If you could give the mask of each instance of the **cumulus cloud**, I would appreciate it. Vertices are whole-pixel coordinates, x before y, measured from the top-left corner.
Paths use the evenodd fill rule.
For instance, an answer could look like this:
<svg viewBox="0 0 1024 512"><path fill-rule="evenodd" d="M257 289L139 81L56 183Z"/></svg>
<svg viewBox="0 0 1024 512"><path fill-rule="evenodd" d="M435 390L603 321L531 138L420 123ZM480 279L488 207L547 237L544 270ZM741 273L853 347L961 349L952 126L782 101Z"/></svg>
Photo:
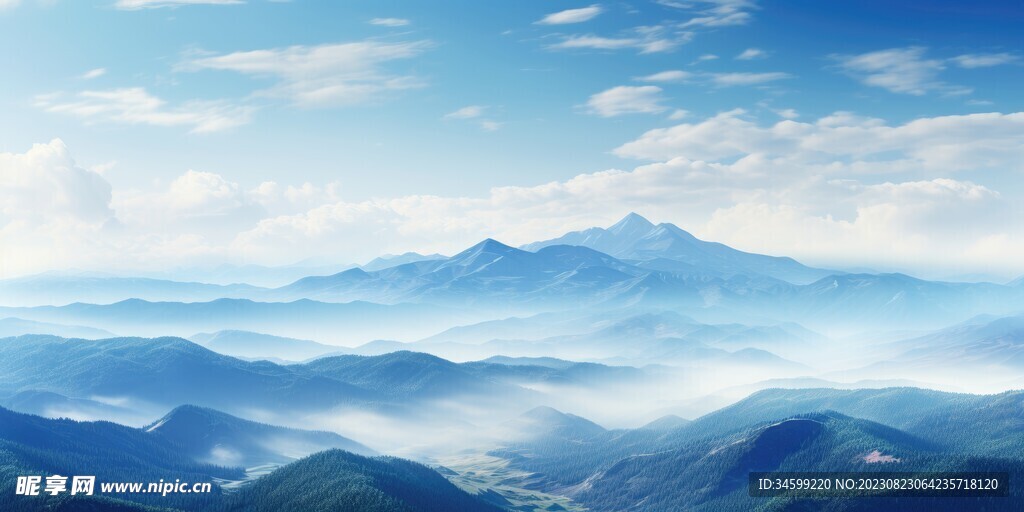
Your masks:
<svg viewBox="0 0 1024 512"><path fill-rule="evenodd" d="M100 224L112 218L113 212L109 205L111 198L111 186L103 177L76 164L63 141L56 139L46 144L36 144L24 154L0 153L0 211L3 217L0 223L31 221L34 225L56 220L70 220L94 224Z"/></svg>
<svg viewBox="0 0 1024 512"><path fill-rule="evenodd" d="M36 96L34 105L49 112L75 116L89 122L114 122L128 124L143 124L157 126L183 126L195 133L208 133L230 129L249 122L254 111L252 107L236 105L221 101L190 101L172 106L162 99L152 95L142 87L103 90L86 90L70 96L58 93Z"/></svg>
<svg viewBox="0 0 1024 512"><path fill-rule="evenodd" d="M425 83L414 75L388 72L385 67L388 63L410 59L420 55L432 45L426 41L400 42L367 41L309 46L298 45L285 48L245 51L197 58L181 66L186 70L199 70L203 69L231 71L257 77L272 77L278 80L276 86L258 93L265 96L286 98L296 105L306 107L352 106L375 100L385 93L420 87Z"/></svg>
<svg viewBox="0 0 1024 512"><path fill-rule="evenodd" d="M613 117L626 114L649 113L660 113L667 109L662 103L663 99L661 95L662 89L656 86L618 86L592 95L587 102L586 107L590 113L603 117Z"/></svg>
<svg viewBox="0 0 1024 512"><path fill-rule="evenodd" d="M648 131L638 138L615 149L619 156L659 161L681 158L692 160L721 160L752 154L804 159L808 161L827 161L839 157L850 161L841 164L859 172L889 172L904 169L921 169L947 173L973 169L989 169L1024 161L1024 113L990 113L924 118L891 127L882 119L861 117L841 111L809 123L786 120L765 127L747 118L741 109L720 114L698 123L688 123Z"/></svg>
<svg viewBox="0 0 1024 512"><path fill-rule="evenodd" d="M340 185L258 183L247 185L209 171L187 171L155 192L114 191L112 200L102 177L77 167L59 142L38 146L23 154L1 156L4 216L0 242L11 249L0 253L5 270L56 264L54 258L64 258L65 266L83 266L89 261L163 265L236 259L272 264L290 263L306 257L330 257L340 261L362 261L380 254L410 251L454 253L488 236L514 245L554 236L568 230L608 224L632 210L658 221L672 221L702 237L747 250L795 257L811 264L961 268L973 271L1020 273L1019 251L1024 249L1024 229L1017 220L1024 214L1018 183L1024 157L1024 113L996 113L924 118L898 124L843 112L808 121L759 122L741 111L734 111L645 133L616 150L621 156L651 160L630 169L609 169L533 186L503 186L472 196L411 195L362 199L344 198ZM25 195L24 189L50 190L56 179L75 200L57 195ZM35 196L46 208L19 203Z"/></svg>
<svg viewBox="0 0 1024 512"><path fill-rule="evenodd" d="M587 7L564 10L547 15L535 23L543 25L554 25L571 24L585 22L590 20L601 14L603 10L600 5L596 4Z"/></svg>

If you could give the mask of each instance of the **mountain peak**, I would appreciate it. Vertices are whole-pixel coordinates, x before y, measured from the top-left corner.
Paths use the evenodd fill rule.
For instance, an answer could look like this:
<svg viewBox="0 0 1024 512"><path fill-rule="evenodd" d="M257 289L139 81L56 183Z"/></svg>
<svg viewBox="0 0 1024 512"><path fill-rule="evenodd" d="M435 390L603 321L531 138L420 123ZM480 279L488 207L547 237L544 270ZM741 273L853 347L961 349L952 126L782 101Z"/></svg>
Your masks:
<svg viewBox="0 0 1024 512"><path fill-rule="evenodd" d="M655 227L655 225L642 216L634 212L631 212L615 224L607 229L614 234L641 233L649 231Z"/></svg>

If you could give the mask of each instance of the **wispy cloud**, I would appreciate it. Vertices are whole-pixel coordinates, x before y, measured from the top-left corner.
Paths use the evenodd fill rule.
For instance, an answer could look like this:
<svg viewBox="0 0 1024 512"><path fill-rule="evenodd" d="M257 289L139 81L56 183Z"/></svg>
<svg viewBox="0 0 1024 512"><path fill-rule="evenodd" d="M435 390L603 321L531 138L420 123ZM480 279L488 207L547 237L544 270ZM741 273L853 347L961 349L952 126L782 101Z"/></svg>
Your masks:
<svg viewBox="0 0 1024 512"><path fill-rule="evenodd" d="M373 18L368 22L372 25L391 27L401 27L410 25L411 21L407 19L399 18Z"/></svg>
<svg viewBox="0 0 1024 512"><path fill-rule="evenodd" d="M387 92L420 87L424 85L420 79L410 74L391 73L384 69L386 63L416 57L432 46L428 41L401 42L393 43L368 40L359 42L304 46L300 45L282 48L238 52L194 59L180 66L186 70L209 69L231 71L258 77L276 77L279 83L259 93L260 95L287 98L295 105L306 107L350 106L378 99L380 95Z"/></svg>
<svg viewBox="0 0 1024 512"><path fill-rule="evenodd" d="M744 25L753 20L750 11L757 6L754 2L747 0L698 0L698 4L702 5L706 8L699 11L697 16L684 23L683 27L716 27ZM676 6L684 8L689 4L677 4ZM673 5L663 3L663 5Z"/></svg>
<svg viewBox="0 0 1024 512"><path fill-rule="evenodd" d="M790 74L782 72L764 72L760 73L740 72L731 72L729 73L711 73L706 75L713 84L720 87L741 86L758 85L770 82L787 79L792 77Z"/></svg>
<svg viewBox="0 0 1024 512"><path fill-rule="evenodd" d="M486 107L477 105L473 105L469 106L466 106L449 113L444 116L445 119L471 119L480 117L483 113Z"/></svg>
<svg viewBox="0 0 1024 512"><path fill-rule="evenodd" d="M613 37L607 37L592 35L574 35L564 36L563 40L547 47L556 50L586 49L607 50L636 49L643 53L659 53L672 51L693 39L693 32L681 31L664 25L652 26L636 27L624 35Z"/></svg>
<svg viewBox="0 0 1024 512"><path fill-rule="evenodd" d="M0 11L11 8L17 7L21 2L21 0L0 0Z"/></svg>
<svg viewBox="0 0 1024 512"><path fill-rule="evenodd" d="M176 7L192 5L233 5L245 3L241 0L118 0L114 5L116 8L124 10L134 10L156 8Z"/></svg>
<svg viewBox="0 0 1024 512"><path fill-rule="evenodd" d="M680 70L669 70L635 78L636 81L663 83L672 83L685 82L693 77L693 73Z"/></svg>
<svg viewBox="0 0 1024 512"><path fill-rule="evenodd" d="M971 91L966 88L951 86L939 80L938 75L945 67L943 60L926 58L926 48L915 46L903 48L895 48L854 55L833 55L832 58L838 62L841 70L850 76L869 86L883 88L892 92L915 95L923 95L934 90L950 94L960 94Z"/></svg>
<svg viewBox="0 0 1024 512"><path fill-rule="evenodd" d="M756 48L749 48L738 54L735 58L738 60L751 60L763 58L767 57L768 55L766 51Z"/></svg>
<svg viewBox="0 0 1024 512"><path fill-rule="evenodd" d="M668 108L662 104L662 88L655 86L618 86L592 95L587 102L586 107L590 113L603 117L613 117L626 114L646 113L650 114L663 112Z"/></svg>
<svg viewBox="0 0 1024 512"><path fill-rule="evenodd" d="M453 120L474 121L482 130L490 132L498 130L502 125L502 123L489 119L484 119L483 117L488 108L487 106L477 105L470 105L458 109L443 116L442 119L447 120Z"/></svg>
<svg viewBox="0 0 1024 512"><path fill-rule="evenodd" d="M552 25L571 24L585 22L590 20L601 14L603 10L599 4L595 4L587 7L565 10L549 14L536 22L536 24L547 25Z"/></svg>
<svg viewBox="0 0 1024 512"><path fill-rule="evenodd" d="M85 80L89 80L97 78L106 74L107 70L104 68L95 68L84 73L79 77Z"/></svg>
<svg viewBox="0 0 1024 512"><path fill-rule="evenodd" d="M82 91L68 98L61 94L40 95L36 97L35 106L50 112L71 115L89 122L110 122L159 126L177 126L188 127L192 133L207 133L221 131L248 123L254 111L252 107L240 106L218 101L190 101L171 107L166 101L152 95L143 88L123 88L110 90Z"/></svg>
<svg viewBox="0 0 1024 512"><path fill-rule="evenodd" d="M1009 53L989 53L987 54L965 54L954 57L950 60L960 67L969 69L995 66L1007 64L1018 60L1019 56Z"/></svg>

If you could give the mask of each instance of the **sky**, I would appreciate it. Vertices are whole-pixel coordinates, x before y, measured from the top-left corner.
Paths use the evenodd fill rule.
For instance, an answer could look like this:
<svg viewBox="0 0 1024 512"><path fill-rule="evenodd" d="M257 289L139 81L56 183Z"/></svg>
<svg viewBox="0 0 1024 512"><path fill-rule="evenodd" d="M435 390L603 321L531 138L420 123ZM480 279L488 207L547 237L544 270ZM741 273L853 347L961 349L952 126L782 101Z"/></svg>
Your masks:
<svg viewBox="0 0 1024 512"><path fill-rule="evenodd" d="M903 271L931 277L981 276L1006 280L1024 273L1024 98L1024 43L1021 2L669 0L625 2L514 1L376 2L225 0L0 0L0 279L50 270L81 269L126 273L222 264L363 263L381 254L411 251L452 254L490 236L513 246L596 225L608 225L632 211L743 250L791 256L811 265Z"/></svg>

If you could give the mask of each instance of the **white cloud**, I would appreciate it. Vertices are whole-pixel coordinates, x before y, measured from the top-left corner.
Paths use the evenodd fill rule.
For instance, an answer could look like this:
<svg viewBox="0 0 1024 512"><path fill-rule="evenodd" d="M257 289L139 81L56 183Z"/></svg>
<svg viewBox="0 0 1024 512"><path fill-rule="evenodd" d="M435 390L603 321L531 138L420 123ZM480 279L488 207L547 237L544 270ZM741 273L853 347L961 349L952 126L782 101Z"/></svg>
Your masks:
<svg viewBox="0 0 1024 512"><path fill-rule="evenodd" d="M684 82L691 78L693 74L689 72L678 70L669 70L641 77L637 77L636 80L640 81L665 83L672 82Z"/></svg>
<svg viewBox="0 0 1024 512"><path fill-rule="evenodd" d="M169 106L166 101L152 95L142 88L124 88L120 89L82 91L70 97L60 94L41 95L36 97L35 105L49 112L65 114L81 118L89 122L114 122L128 124L144 124L156 126L179 126L188 127L192 133L207 133L225 130L248 123L254 110L250 107L234 105L219 101L188 101L175 106Z"/></svg>
<svg viewBox="0 0 1024 512"><path fill-rule="evenodd" d="M795 109L790 108L786 109L775 110L775 113L784 119L790 120L795 119L799 117L799 113Z"/></svg>
<svg viewBox="0 0 1024 512"><path fill-rule="evenodd" d="M401 27L410 25L411 21L407 19L399 18L374 18L369 21L370 24L379 26L394 27Z"/></svg>
<svg viewBox="0 0 1024 512"><path fill-rule="evenodd" d="M954 57L950 60L960 67L969 69L995 66L1007 64L1018 60L1019 56L1009 53L990 53L988 54L965 54Z"/></svg>
<svg viewBox="0 0 1024 512"><path fill-rule="evenodd" d="M753 19L749 11L755 7L754 2L746 0L698 0L698 3L707 7L700 11L700 15L689 20L681 26L686 27L716 27L745 25ZM687 6L684 4L678 4L681 8Z"/></svg>
<svg viewBox="0 0 1024 512"><path fill-rule="evenodd" d="M442 119L449 120L473 120L483 131L490 132L496 131L501 128L502 123L489 119L483 119L482 117L489 107L478 105L470 105L444 115Z"/></svg>
<svg viewBox="0 0 1024 512"><path fill-rule="evenodd" d="M748 48L735 57L738 60L751 60L763 58L767 57L767 52L757 48Z"/></svg>
<svg viewBox="0 0 1024 512"><path fill-rule="evenodd" d="M702 54L696 59L695 63L705 62L718 59L719 58L717 55L711 54Z"/></svg>
<svg viewBox="0 0 1024 512"><path fill-rule="evenodd" d="M547 15L535 23L543 25L555 25L579 23L589 21L602 13L602 6L595 4L587 7L565 10Z"/></svg>
<svg viewBox="0 0 1024 512"><path fill-rule="evenodd" d="M741 86L757 85L791 78L791 75L781 72L763 72L759 73L745 72L732 72L728 73L711 73L706 75L714 85L722 87Z"/></svg>
<svg viewBox="0 0 1024 512"><path fill-rule="evenodd" d="M471 119L480 117L486 108L485 106L475 105L470 105L449 113L444 116L445 119Z"/></svg>
<svg viewBox="0 0 1024 512"><path fill-rule="evenodd" d="M700 236L744 249L796 257L814 264L949 266L1012 273L1024 272L1018 255L1024 248L1019 176L1024 170L1024 113L932 117L898 124L841 112L808 122L758 123L737 110L647 133L615 151L622 156L653 160L630 170L609 169L533 186L494 187L488 193L470 196L413 195L356 200L342 199L340 185L258 183L247 186L211 172L189 171L155 191L113 190L99 175L77 167L59 140L18 155L0 155L0 246L0 266L7 273L66 266L102 265L115 260L127 266L162 266L238 259L275 265L309 257L330 257L340 261L361 261L385 252L419 251L453 253L489 236L515 245L590 226L607 224L633 209L658 221L672 221Z"/></svg>
<svg viewBox="0 0 1024 512"><path fill-rule="evenodd" d="M886 49L857 55L832 55L842 71L869 86L884 88L892 92L916 95L923 95L929 92L936 91L952 94L960 94L971 91L965 88L951 86L939 80L938 75L945 67L942 60L925 58L926 48L915 46L913 47Z"/></svg>
<svg viewBox="0 0 1024 512"><path fill-rule="evenodd" d="M90 223L102 223L113 217L113 212L110 208L111 192L110 184L98 174L78 166L71 156L64 142L59 139L55 139L47 144L36 144L24 154L0 153L0 212L2 216L0 224L5 225L10 221L33 219L33 223L44 223L59 219L70 219Z"/></svg>
<svg viewBox="0 0 1024 512"><path fill-rule="evenodd" d="M21 4L21 0L0 0L0 10L8 9L16 7Z"/></svg>
<svg viewBox="0 0 1024 512"><path fill-rule="evenodd" d="M586 105L589 112L602 117L612 117L626 114L647 113L657 113L662 112L668 108L661 104L663 100L661 95L662 89L656 86L618 86L595 94L590 97Z"/></svg>
<svg viewBox="0 0 1024 512"><path fill-rule="evenodd" d="M241 0L116 0L115 7L119 9L128 10L134 10L154 8L177 7L191 5L233 5L245 3Z"/></svg>
<svg viewBox="0 0 1024 512"><path fill-rule="evenodd" d="M491 132L499 130L503 124L499 122L491 120L485 120L481 120L480 125L481 129L488 132Z"/></svg>
<svg viewBox="0 0 1024 512"><path fill-rule="evenodd" d="M104 68L96 68L86 72L81 75L81 78L85 80L89 80L97 78L102 76L106 74L107 70Z"/></svg>
<svg viewBox="0 0 1024 512"><path fill-rule="evenodd" d="M835 162L845 170L861 173L896 171L902 169L945 174L971 170L1016 168L1024 159L1024 113L1001 114L993 113L923 118L892 127L880 119L862 118L842 111L811 122L782 121L766 127L746 118L742 109L723 113L698 123L687 123L648 131L638 138L615 149L618 156L660 161L682 158L693 161L733 159L751 155L799 160L805 163Z"/></svg>
<svg viewBox="0 0 1024 512"><path fill-rule="evenodd" d="M432 45L426 41L392 43L368 40L359 42L304 46L248 51L198 58L184 65L184 69L208 69L232 71L248 75L278 78L278 84L259 93L263 95L287 98L296 105L304 107L348 106L363 104L377 99L384 93L424 86L422 81L413 75L389 73L384 68L386 63L418 57Z"/></svg>
<svg viewBox="0 0 1024 512"><path fill-rule="evenodd" d="M657 53L670 52L692 40L694 33L664 25L660 25L636 27L615 37L608 37L589 34L564 36L560 42L547 46L553 50L576 50L580 49L601 50L637 49L641 53Z"/></svg>

